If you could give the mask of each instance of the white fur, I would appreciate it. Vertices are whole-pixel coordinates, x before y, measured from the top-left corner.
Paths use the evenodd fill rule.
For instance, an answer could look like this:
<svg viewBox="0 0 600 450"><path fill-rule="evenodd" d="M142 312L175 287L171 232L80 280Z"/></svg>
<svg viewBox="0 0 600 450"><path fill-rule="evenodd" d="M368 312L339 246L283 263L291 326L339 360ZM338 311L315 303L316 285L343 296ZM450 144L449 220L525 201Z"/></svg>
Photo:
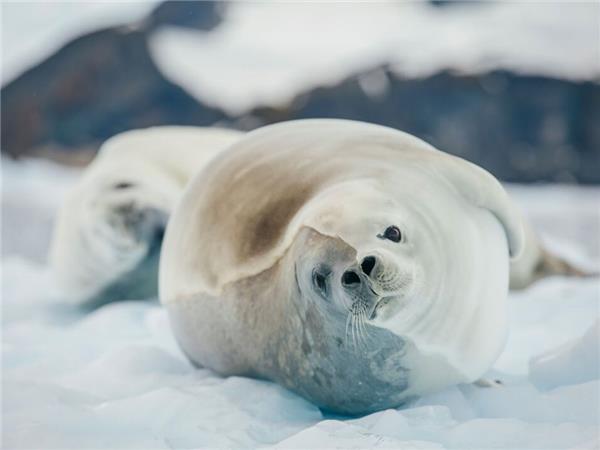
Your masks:
<svg viewBox="0 0 600 450"><path fill-rule="evenodd" d="M526 245L521 255L511 262L510 271L510 285L511 289L522 289L529 285L540 276L535 274L536 269L544 257L543 249L539 239L528 222L523 219L523 223L526 240Z"/></svg>

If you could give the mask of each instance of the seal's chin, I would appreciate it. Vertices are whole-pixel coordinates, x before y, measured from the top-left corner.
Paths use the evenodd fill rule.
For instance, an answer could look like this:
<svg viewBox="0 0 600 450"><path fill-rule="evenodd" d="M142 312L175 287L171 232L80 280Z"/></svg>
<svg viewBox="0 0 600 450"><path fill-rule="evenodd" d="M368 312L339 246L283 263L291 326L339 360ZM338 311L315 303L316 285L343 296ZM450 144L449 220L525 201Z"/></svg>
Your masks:
<svg viewBox="0 0 600 450"><path fill-rule="evenodd" d="M376 302L369 316L369 320L374 320L378 318L377 316L381 314L381 312L389 302L393 300L393 297L380 297Z"/></svg>
<svg viewBox="0 0 600 450"><path fill-rule="evenodd" d="M400 309L403 297L395 293L378 294L370 288L360 294L356 294L351 297L352 303L350 307L350 311L355 314L364 314L364 318L368 321L374 324L381 324L395 315Z"/></svg>
<svg viewBox="0 0 600 450"><path fill-rule="evenodd" d="M379 272L368 284L370 292L374 295L371 299L372 308L371 312L368 316L368 320L375 325L383 325L388 321L398 316L418 294L423 279L419 266L415 265L399 267L394 265L388 265L388 270Z"/></svg>

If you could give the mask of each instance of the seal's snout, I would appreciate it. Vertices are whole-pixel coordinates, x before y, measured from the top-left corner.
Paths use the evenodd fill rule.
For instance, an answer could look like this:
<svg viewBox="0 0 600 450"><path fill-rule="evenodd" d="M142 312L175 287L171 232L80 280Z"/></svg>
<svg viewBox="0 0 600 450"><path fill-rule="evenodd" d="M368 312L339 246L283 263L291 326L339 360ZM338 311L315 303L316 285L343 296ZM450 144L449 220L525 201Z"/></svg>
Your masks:
<svg viewBox="0 0 600 450"><path fill-rule="evenodd" d="M369 286L373 280L374 270L378 262L377 256L370 255L363 258L358 267L355 266L346 270L342 275L341 280L343 287L347 289L356 289L362 285Z"/></svg>

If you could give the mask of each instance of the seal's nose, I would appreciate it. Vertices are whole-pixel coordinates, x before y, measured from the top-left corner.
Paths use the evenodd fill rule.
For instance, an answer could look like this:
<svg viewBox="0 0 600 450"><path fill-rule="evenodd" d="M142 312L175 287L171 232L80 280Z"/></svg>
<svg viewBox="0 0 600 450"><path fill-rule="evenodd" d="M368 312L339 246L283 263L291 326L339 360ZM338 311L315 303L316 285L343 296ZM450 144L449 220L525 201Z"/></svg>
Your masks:
<svg viewBox="0 0 600 450"><path fill-rule="evenodd" d="M341 281L343 286L346 287L356 287L354 286L360 285L361 281L360 276L353 270L348 270L343 273Z"/></svg>
<svg viewBox="0 0 600 450"><path fill-rule="evenodd" d="M366 256L362 261L360 266L362 271L365 275L370 276L376 264L377 259L373 256Z"/></svg>

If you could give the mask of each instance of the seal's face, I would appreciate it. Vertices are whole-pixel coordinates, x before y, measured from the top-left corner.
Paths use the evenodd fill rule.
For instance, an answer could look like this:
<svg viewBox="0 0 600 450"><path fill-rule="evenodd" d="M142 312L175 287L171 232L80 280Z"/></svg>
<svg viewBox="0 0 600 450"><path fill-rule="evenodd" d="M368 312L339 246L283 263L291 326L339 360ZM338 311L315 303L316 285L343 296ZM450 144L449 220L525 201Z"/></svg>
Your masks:
<svg viewBox="0 0 600 450"><path fill-rule="evenodd" d="M89 214L97 228L104 227L100 230L104 237L118 247L123 248L146 244L154 239L155 235L162 235L166 224L167 216L166 208L162 203L161 195L141 181L128 178L112 180L106 183L100 188L90 193L90 201L88 202Z"/></svg>
<svg viewBox="0 0 600 450"><path fill-rule="evenodd" d="M346 338L359 342L367 333L367 325L384 326L386 322L400 313L404 307L410 303L417 293L422 277L421 266L414 251L414 244L410 244L402 227L391 222L382 228L380 219L369 223L368 219L363 223L358 223L355 233L362 232L361 247L355 248L343 239L325 236L313 230L303 232L305 241L297 261L296 276L301 292L319 305L334 309L345 320ZM351 230L346 230L346 234L352 235Z"/></svg>
<svg viewBox="0 0 600 450"><path fill-rule="evenodd" d="M91 175L70 198L70 206L61 217L60 238L56 240L53 256L56 263L56 275L68 295L73 296L73 301L83 304L101 304L115 299L130 298L143 298L155 295L158 256L169 212L167 200L162 192L146 180L133 174L125 176L103 177ZM67 241L74 244L65 245Z"/></svg>

